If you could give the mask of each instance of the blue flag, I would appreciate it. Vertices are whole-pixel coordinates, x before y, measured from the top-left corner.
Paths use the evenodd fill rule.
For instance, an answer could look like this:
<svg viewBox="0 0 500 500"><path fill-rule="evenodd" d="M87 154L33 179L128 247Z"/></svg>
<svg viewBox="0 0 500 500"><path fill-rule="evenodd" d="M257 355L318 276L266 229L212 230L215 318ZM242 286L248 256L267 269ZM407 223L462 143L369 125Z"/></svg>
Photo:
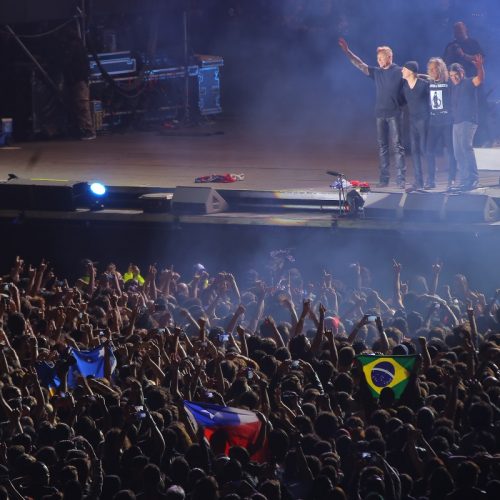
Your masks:
<svg viewBox="0 0 500 500"><path fill-rule="evenodd" d="M75 387L78 375L85 377L90 375L96 378L101 378L105 376L104 368L105 368L105 345L101 345L91 350L81 351L74 349L70 349L70 355L74 357L76 361L76 364L72 365L68 373L68 387ZM109 353L112 373L115 369L117 364L116 359L111 349Z"/></svg>
<svg viewBox="0 0 500 500"><path fill-rule="evenodd" d="M40 382L43 386L47 387L51 396L55 394L56 391L60 384L60 381L56 373L55 367L54 363L50 362L43 361L35 364L35 368Z"/></svg>

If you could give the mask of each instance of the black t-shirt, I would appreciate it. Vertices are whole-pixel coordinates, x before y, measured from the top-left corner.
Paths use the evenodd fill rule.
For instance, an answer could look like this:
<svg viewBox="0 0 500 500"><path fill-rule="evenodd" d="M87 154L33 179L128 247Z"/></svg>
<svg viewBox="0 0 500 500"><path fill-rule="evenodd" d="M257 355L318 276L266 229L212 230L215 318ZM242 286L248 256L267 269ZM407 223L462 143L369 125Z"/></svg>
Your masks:
<svg viewBox="0 0 500 500"><path fill-rule="evenodd" d="M457 124L464 122L469 122L478 123L478 88L472 82L472 78L465 78L458 84L452 86L452 99L453 119L453 123Z"/></svg>
<svg viewBox="0 0 500 500"><path fill-rule="evenodd" d="M399 115L402 102L402 87L403 81L400 67L393 63L389 68L385 69L378 67L368 66L369 77L374 79L376 88L376 95L375 114L377 118L391 118Z"/></svg>
<svg viewBox="0 0 500 500"><path fill-rule="evenodd" d="M451 42L446 46L443 58L448 66L454 63L458 63L463 66L467 77L477 76L477 71L474 65L458 54L459 48L468 56L480 54L484 56L484 53L476 39L468 38L460 41L458 39Z"/></svg>
<svg viewBox="0 0 500 500"><path fill-rule="evenodd" d="M429 83L422 79L417 78L417 80L413 88L410 87L407 81L404 81L403 86L403 94L408 107L409 116L413 119L425 119L429 117L430 110L429 109Z"/></svg>
<svg viewBox="0 0 500 500"><path fill-rule="evenodd" d="M430 81L429 84L430 110L430 126L450 125L453 122L451 98L451 90L452 84L449 82Z"/></svg>

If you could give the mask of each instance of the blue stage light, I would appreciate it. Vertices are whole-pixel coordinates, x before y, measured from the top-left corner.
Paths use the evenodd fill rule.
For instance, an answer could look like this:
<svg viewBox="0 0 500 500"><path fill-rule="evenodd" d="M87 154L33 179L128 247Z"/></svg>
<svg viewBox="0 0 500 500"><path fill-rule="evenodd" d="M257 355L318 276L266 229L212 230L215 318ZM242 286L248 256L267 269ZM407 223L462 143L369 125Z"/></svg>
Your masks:
<svg viewBox="0 0 500 500"><path fill-rule="evenodd" d="M102 183L96 182L94 182L90 184L90 190L93 195L100 197L105 195L106 193L106 188Z"/></svg>

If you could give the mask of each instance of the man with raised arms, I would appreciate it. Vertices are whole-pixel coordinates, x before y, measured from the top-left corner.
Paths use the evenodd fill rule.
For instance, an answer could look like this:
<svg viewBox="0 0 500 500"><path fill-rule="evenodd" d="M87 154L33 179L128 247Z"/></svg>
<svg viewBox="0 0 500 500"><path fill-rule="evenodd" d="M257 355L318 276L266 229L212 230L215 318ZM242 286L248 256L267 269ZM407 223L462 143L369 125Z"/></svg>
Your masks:
<svg viewBox="0 0 500 500"><path fill-rule="evenodd" d="M393 54L390 47L382 46L377 48L377 59L378 67L368 65L352 52L344 38L339 38L339 45L353 65L365 74L374 80L376 89L376 99L375 110L380 171L378 187L387 187L390 179L390 155L391 149L394 156L397 172L396 184L404 190L406 177L405 152L402 144L401 127L402 86L403 82L401 68L393 63Z"/></svg>

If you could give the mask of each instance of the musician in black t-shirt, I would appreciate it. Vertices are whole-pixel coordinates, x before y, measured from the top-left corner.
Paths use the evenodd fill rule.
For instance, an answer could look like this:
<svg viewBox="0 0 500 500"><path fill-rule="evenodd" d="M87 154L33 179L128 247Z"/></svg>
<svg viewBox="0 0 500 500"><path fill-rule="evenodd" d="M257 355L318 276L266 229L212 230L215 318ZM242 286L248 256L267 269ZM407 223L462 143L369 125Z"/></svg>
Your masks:
<svg viewBox="0 0 500 500"><path fill-rule="evenodd" d="M377 57L378 67L368 65L357 56L351 52L346 41L341 37L338 44L355 67L374 80L376 89L376 102L375 109L380 167L380 181L377 187L385 187L389 185L390 171L390 150L394 155L397 171L397 186L404 189L406 172L405 159L405 152L401 139L401 106L403 102L402 89L403 82L400 67L393 63L393 57L392 50L385 46L377 48Z"/></svg>
<svg viewBox="0 0 500 500"><path fill-rule="evenodd" d="M427 69L429 82L430 119L427 140L427 156L428 174L426 184L426 188L430 189L435 187L436 158L440 144L444 145L446 149L448 168L448 188L452 187L454 183L456 175L456 162L453 149L453 141L452 137L453 121L451 106L451 88L452 84L449 80L448 70L445 63L441 58L434 57L428 60Z"/></svg>
<svg viewBox="0 0 500 500"><path fill-rule="evenodd" d="M460 183L459 190L470 190L476 188L479 179L475 155L473 148L473 141L478 125L478 115L479 111L478 98L478 89L484 80L483 57L479 54L474 57L473 62L476 66L477 74L474 78L466 78L464 68L457 63L451 65L449 71L450 78L453 84L452 91L453 126L453 145L459 176Z"/></svg>
<svg viewBox="0 0 500 500"><path fill-rule="evenodd" d="M403 94L407 104L409 117L409 126L411 151L414 173L414 184L411 189L421 189L424 187L422 167L422 161L426 153L426 145L429 117L429 85L427 81L417 77L419 68L417 61L407 61L402 68L402 76L404 80L403 89Z"/></svg>
<svg viewBox="0 0 500 500"><path fill-rule="evenodd" d="M446 46L445 50L444 59L448 67L454 63L458 63L464 68L466 77L475 77L477 73L473 60L474 56L478 54L482 56L484 61L485 55L483 50L478 41L469 37L466 25L462 22L458 22L454 24L454 31L455 39ZM489 144L492 140L492 136L490 120L490 109L485 91L481 86L478 92L479 111L477 140L481 144Z"/></svg>

